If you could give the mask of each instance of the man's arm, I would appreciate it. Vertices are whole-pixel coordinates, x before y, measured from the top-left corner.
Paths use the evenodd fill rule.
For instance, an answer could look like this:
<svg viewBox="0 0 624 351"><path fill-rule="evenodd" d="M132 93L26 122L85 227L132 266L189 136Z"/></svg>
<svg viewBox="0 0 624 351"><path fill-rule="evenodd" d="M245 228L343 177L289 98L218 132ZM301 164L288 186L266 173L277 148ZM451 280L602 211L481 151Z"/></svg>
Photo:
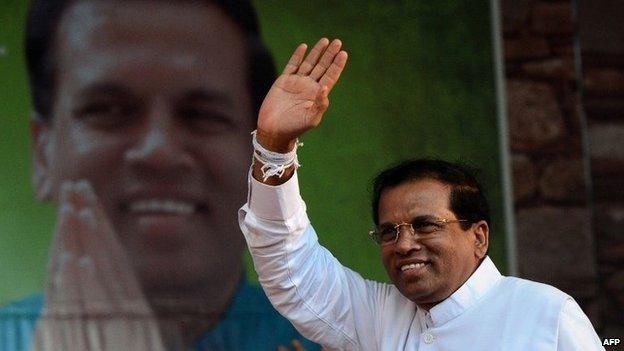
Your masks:
<svg viewBox="0 0 624 351"><path fill-rule="evenodd" d="M239 223L248 243L261 284L275 307L292 322L303 335L314 341L331 348L348 349L360 349L363 344L373 345L376 319L372 317L374 308L378 305L374 291L379 284L367 281L356 273L344 267L324 248L319 244L316 234L310 224L299 192L295 167L290 167L280 176L266 177L262 169L263 163L255 159L252 171L249 201L239 212ZM262 147L272 152L286 153L294 149L299 136L318 125L329 104L328 95L338 79L346 63L347 53L340 50L341 42L336 40L331 43L326 39L321 39L304 59L306 46L302 44L295 51L281 76L277 80L265 99L258 118L257 140Z"/></svg>
<svg viewBox="0 0 624 351"><path fill-rule="evenodd" d="M239 211L239 222L246 239L259 279L270 301L279 312L291 321L303 336L330 349L359 350L364 345L375 345L375 331L379 330L378 321L374 316L376 307L382 305L383 294L377 293L382 284L366 281L356 273L342 266L330 252L319 244L318 238L307 217L304 203L299 194L296 173L285 184L271 187L252 178L250 202Z"/></svg>

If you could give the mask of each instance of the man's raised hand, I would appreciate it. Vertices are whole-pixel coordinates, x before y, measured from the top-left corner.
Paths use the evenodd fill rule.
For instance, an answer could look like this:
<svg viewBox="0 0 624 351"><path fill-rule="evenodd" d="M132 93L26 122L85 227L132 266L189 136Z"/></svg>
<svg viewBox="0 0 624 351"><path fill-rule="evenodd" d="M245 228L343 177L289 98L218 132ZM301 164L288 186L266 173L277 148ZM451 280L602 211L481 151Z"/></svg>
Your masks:
<svg viewBox="0 0 624 351"><path fill-rule="evenodd" d="M328 95L337 82L346 64L348 55L345 51L341 50L342 44L340 40L336 39L331 42L325 38L321 38L306 56L307 44L301 44L295 50L282 73L275 82L265 98L259 113L257 132L258 141L267 149L278 152L288 152L293 148L297 138L307 131L316 127L321 121L323 116L329 105Z"/></svg>

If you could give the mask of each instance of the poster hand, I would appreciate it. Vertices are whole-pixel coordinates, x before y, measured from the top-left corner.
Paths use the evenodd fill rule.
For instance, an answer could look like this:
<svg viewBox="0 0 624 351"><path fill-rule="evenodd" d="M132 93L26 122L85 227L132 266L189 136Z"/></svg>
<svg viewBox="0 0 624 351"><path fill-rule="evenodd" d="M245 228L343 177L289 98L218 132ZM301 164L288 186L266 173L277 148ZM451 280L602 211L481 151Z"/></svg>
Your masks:
<svg viewBox="0 0 624 351"><path fill-rule="evenodd" d="M38 322L33 346L35 350L118 350L122 349L145 350L165 350L156 319L143 294L133 268L106 215L87 181L63 183L59 204L58 221L51 250L45 291L46 299L42 316Z"/></svg>

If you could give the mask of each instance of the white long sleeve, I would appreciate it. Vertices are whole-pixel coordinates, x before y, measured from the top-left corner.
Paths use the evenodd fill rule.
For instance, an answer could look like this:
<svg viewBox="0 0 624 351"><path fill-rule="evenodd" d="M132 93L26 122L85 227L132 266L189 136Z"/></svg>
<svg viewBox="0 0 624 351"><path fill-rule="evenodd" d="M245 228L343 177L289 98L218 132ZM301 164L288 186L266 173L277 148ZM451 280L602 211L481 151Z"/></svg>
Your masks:
<svg viewBox="0 0 624 351"><path fill-rule="evenodd" d="M353 350L369 349L374 349L378 335L374 333L381 328L381 320L377 315L378 308L384 305L383 297L388 295L388 290L396 290L393 286L366 280L356 273L342 266L331 253L321 246L305 212L305 205L299 194L297 179L295 174L288 182L278 187L268 186L252 179L251 192L248 204L239 211L239 220L253 258L255 267L262 285L274 306L293 323L302 334L312 340L332 349ZM403 298L405 303L415 310L415 306Z"/></svg>

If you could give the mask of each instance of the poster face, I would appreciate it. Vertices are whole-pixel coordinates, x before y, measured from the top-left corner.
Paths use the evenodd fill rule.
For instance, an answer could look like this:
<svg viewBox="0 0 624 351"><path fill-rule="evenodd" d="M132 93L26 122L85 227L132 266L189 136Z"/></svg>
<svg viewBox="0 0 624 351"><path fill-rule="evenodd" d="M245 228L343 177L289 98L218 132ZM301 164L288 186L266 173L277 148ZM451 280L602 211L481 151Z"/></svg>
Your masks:
<svg viewBox="0 0 624 351"><path fill-rule="evenodd" d="M143 12L140 2L104 11L120 22L140 13L146 16L106 46L106 41L96 41L92 52L71 52L71 42L59 43L70 76L75 69L76 76L60 85L53 98L71 104L82 83L100 79L119 83L129 91L113 92L91 107L56 105L65 127L55 127L56 147L67 148L50 166L55 169L52 199L57 197L63 177L88 180L102 203L112 229L121 239L120 248L129 258L125 267L137 273L144 289L147 281L172 280L181 286L191 285L184 277L212 279L224 284L220 290L239 289L226 283L240 281L239 261L243 260L246 279L253 285L258 281L236 222L238 208L245 203L246 177L251 157L250 132L254 127L253 102L235 86L246 83L245 49L231 22L220 14L210 14L206 36L193 35L192 19L171 18L169 11L141 28L153 13ZM320 127L301 138L299 181L303 197L321 243L344 265L371 279L388 282L378 247L367 235L373 225L371 203L371 180L380 171L403 160L414 158L437 158L465 163L481 170L480 177L485 186L492 213L490 255L504 272L506 265L498 123L497 119L489 1L367 1L358 3L323 1L315 3L263 1L254 1L263 37L280 71L299 42L314 44L320 37L340 38L349 54L348 66L330 96L331 105ZM0 280L0 306L46 290L46 272L60 209L53 204L37 202L31 146L40 141L30 135L32 104L23 52L26 2L14 1L1 4L1 23L7 23L0 34L0 88L7 100L0 105L2 152L0 219ZM139 110L149 116L155 101L171 101L179 89L186 89L190 84L228 87L230 106L213 108L232 118L232 131L198 138L201 154L192 174L179 173L177 167L185 167L176 155L154 155L159 168L164 157L171 157L168 170L152 169L149 161L126 171L126 148L135 147L142 134L124 134L123 145L118 126L128 121L123 117L100 124L97 114L106 114L97 107L119 98L125 102L113 106L115 113ZM131 239L138 229L116 212L116 200L126 207L124 189L149 184L165 192L167 184L188 196L205 196L197 201L207 215L183 231L170 223L150 229L162 237ZM93 44L87 36L98 29L88 6L77 12L85 22L66 26L63 32L80 43ZM157 143L162 138L188 146L189 134L174 134L175 123L151 135ZM176 71L158 71L158 65L177 62ZM181 245L167 229L170 224L174 233L189 236ZM169 34L156 32L164 22L173 25ZM225 297L213 314L234 303ZM220 317L206 323L202 330L211 330ZM184 39L166 41L188 29ZM88 126L96 126L97 133L85 133ZM149 140L138 153L149 151ZM131 67L121 58L132 57ZM172 204L154 204L145 205L166 207ZM81 112L88 117L81 119L75 116ZM188 12L199 17L202 11Z"/></svg>

